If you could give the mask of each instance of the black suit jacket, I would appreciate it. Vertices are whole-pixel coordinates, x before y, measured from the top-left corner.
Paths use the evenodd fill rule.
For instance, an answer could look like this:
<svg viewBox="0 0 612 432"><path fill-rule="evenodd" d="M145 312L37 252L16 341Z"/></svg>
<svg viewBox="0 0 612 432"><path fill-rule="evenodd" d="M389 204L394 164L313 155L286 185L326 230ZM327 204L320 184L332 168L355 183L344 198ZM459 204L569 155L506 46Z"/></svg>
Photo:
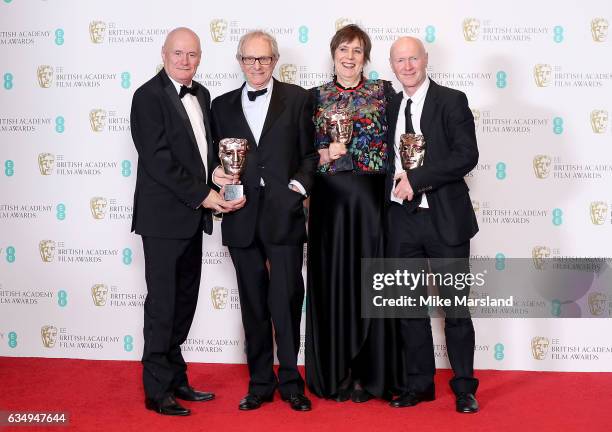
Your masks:
<svg viewBox="0 0 612 432"><path fill-rule="evenodd" d="M475 130L474 119L465 94L461 91L438 85L431 79L421 116L420 127L426 142L426 152L423 166L407 172L408 179L415 193L426 193L427 199L435 226L444 242L450 245L458 245L472 238L478 231L477 221L468 193L469 189L463 177L474 168L478 160L478 153ZM388 108L389 116L388 140L389 144L389 167L386 185L387 202L391 204L390 197L395 159L394 141L399 108L402 100L402 91L393 98Z"/></svg>
<svg viewBox="0 0 612 432"><path fill-rule="evenodd" d="M243 111L241 101L242 87L217 97L212 103L213 131L215 147L214 154L218 159L218 143L221 138L246 138L250 144L245 171L241 177L247 201L242 209L224 215L222 225L223 244L228 246L245 247L251 244L254 238L259 205L264 218L263 222L262 239L266 242L274 244L300 244L306 240L305 219L302 203L304 196L288 188L291 178L299 181L309 193L312 186L314 173L320 157L314 148L314 126L312 121L313 107L310 94L301 87L274 80L270 103L259 142L256 143ZM263 202L259 200L260 178L265 181L265 193Z"/></svg>
<svg viewBox="0 0 612 432"><path fill-rule="evenodd" d="M166 238L189 238L202 230L209 234L212 232L212 218L210 210L202 208L201 204L210 191L211 179L204 166L189 118L174 85L163 68L157 75L137 89L133 97L130 117L132 138L138 154L138 166L134 202L132 230L141 235ZM194 85L199 87L197 98L203 114L208 150L208 168L214 163L212 136L210 129L210 95L207 89L194 81Z"/></svg>

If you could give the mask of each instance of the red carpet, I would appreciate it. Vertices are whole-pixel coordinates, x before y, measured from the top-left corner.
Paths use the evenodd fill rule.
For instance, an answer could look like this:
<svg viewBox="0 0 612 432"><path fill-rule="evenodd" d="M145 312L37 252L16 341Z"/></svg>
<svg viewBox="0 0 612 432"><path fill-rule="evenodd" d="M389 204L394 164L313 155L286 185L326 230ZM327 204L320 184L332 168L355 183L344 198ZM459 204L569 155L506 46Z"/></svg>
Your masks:
<svg viewBox="0 0 612 432"><path fill-rule="evenodd" d="M144 409L139 363L120 361L89 361L64 359L0 358L0 411L67 411L70 415L70 427L9 427L0 429L20 431L43 430L116 431L288 431L330 431L359 430L464 431L535 431L539 432L580 431L591 432L612 430L612 373L562 373L495 371L478 371L477 376L481 381L478 397L482 411L474 416L454 413L454 399L447 385L450 371L441 369L436 376L437 400L410 408L392 409L380 400L358 405L351 402L339 403L313 398L313 411L304 413L293 412L279 397L257 411L240 412L236 405L246 391L247 371L245 365L191 364L188 372L193 386L216 392L216 401L201 403L185 403L192 411L192 416L180 418L163 417Z"/></svg>

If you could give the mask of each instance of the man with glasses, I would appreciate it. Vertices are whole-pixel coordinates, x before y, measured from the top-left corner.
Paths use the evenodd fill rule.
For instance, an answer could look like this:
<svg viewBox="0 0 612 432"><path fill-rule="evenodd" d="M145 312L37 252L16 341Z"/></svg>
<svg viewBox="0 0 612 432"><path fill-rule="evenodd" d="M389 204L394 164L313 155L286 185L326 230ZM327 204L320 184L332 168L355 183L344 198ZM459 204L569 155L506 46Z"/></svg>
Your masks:
<svg viewBox="0 0 612 432"><path fill-rule="evenodd" d="M293 410L309 411L312 403L304 396L304 383L297 367L297 357L300 344L300 324L304 290L302 275L303 245L306 239L305 220L302 201L309 194L319 157L313 148L314 130L312 120L313 107L308 92L300 87L273 79L272 74L279 58L277 43L271 35L262 31L253 31L244 35L239 42L236 56L247 82L239 88L220 96L212 102L215 156L222 138L245 138L249 144L245 169L239 180L243 185L247 205L235 213L224 215L222 226L223 244L228 247L236 271L246 343L246 351L250 377L248 393L240 402L239 410L252 410L271 400L277 386L283 400L288 402ZM213 173L213 179L217 185L223 186L237 179L217 167ZM277 356L280 364L277 378L273 368L273 329L277 346Z"/></svg>

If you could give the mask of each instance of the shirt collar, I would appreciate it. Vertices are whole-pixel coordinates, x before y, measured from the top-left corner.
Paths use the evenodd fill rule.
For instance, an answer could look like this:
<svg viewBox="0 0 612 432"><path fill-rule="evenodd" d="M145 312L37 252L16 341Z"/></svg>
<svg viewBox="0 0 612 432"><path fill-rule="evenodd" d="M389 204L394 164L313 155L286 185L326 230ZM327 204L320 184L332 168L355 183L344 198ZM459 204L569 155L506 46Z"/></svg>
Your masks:
<svg viewBox="0 0 612 432"><path fill-rule="evenodd" d="M430 79L427 77L417 90L412 96L407 95L403 89L402 91L404 99L411 99L414 104L418 104L423 101L427 93L430 83Z"/></svg>
<svg viewBox="0 0 612 432"><path fill-rule="evenodd" d="M180 89L183 84L180 83L175 80L168 74L167 73L168 77L174 85L178 95L179 92L180 94ZM193 79L187 87L191 88L193 85Z"/></svg>
<svg viewBox="0 0 612 432"><path fill-rule="evenodd" d="M272 78L271 78L265 88L267 89L266 97L268 97L271 92L272 92L274 79ZM245 81L245 85L243 90L243 94L246 94L246 92L250 91L254 91L258 90L252 87L251 87L249 83Z"/></svg>

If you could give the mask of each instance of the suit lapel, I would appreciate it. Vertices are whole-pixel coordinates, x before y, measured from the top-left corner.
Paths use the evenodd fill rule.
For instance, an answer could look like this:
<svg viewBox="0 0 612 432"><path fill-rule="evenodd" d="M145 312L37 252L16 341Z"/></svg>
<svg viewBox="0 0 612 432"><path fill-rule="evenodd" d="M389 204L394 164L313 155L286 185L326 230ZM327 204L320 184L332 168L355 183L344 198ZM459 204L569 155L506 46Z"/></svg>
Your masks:
<svg viewBox="0 0 612 432"><path fill-rule="evenodd" d="M237 116L235 120L237 127L239 131L243 130L244 131L243 135L247 138L251 150L257 149L257 143L251 130L243 110L242 103L242 92L245 85L244 83L239 89L235 90L232 96L229 101L230 105L229 112L237 113ZM220 139L229 137L219 137Z"/></svg>
<svg viewBox="0 0 612 432"><path fill-rule="evenodd" d="M213 162L212 154L213 150L212 141L213 140L211 130L209 115L209 104L205 97L204 90L201 85L194 82L193 86L194 85L200 86L200 90L197 92L196 97L199 103L202 113L205 130L205 135L207 146L207 157L206 166L210 167Z"/></svg>
<svg viewBox="0 0 612 432"><path fill-rule="evenodd" d="M431 126L434 116L437 104L437 84L432 80L430 80L430 84L426 95L420 122L421 133L425 136L426 140L430 136Z"/></svg>
<svg viewBox="0 0 612 432"><path fill-rule="evenodd" d="M388 110L388 156L388 161L392 170L394 170L395 159L395 141L396 129L400 105L404 94L400 91L392 99L389 105Z"/></svg>
<svg viewBox="0 0 612 432"><path fill-rule="evenodd" d="M261 144L266 134L271 128L275 121L278 119L285 108L284 99L284 95L281 82L280 84L276 79L274 81L271 98L267 113L260 138L259 144Z"/></svg>
<svg viewBox="0 0 612 432"><path fill-rule="evenodd" d="M197 142L187 113L179 97L175 87L171 80L167 76L164 70L161 71L164 83L165 84L164 89L172 104L181 118L183 122L191 140L193 144L197 149Z"/></svg>

